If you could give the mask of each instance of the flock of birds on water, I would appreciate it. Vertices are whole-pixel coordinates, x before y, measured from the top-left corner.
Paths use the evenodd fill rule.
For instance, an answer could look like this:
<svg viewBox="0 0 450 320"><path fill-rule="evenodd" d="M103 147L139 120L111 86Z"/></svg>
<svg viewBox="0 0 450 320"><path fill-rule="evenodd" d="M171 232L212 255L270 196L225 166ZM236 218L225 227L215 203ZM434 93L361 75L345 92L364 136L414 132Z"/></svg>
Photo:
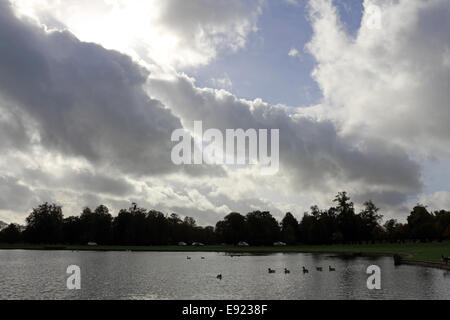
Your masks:
<svg viewBox="0 0 450 320"><path fill-rule="evenodd" d="M276 273L276 270L269 268L268 267L268 272L269 274L273 274ZM303 274L305 274L309 273L309 270L303 266L302 269ZM333 272L337 270L329 265L328 270L329 272ZM323 272L323 267L316 267L316 271L321 272ZM284 273L286 274L290 274L290 270L286 268L284 268ZM223 277L222 274L218 274L216 278L220 280L222 280ZM191 260L191 256L187 256L187 260ZM206 258L202 256L201 259L203 260ZM230 255L230 257L235 257L232 255Z"/></svg>

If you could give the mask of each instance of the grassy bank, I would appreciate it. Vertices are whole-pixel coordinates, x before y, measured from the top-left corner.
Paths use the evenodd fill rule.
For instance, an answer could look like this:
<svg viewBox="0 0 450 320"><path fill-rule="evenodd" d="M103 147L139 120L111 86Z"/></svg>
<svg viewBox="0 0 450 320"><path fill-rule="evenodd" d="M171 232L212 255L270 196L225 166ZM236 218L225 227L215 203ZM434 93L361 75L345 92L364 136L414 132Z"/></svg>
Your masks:
<svg viewBox="0 0 450 320"><path fill-rule="evenodd" d="M450 242L443 242L441 243L423 243L389 244L357 245L337 245L303 246L269 247L246 247L224 246L203 246L205 247L181 246L79 246L75 245L61 246L25 245L4 245L0 244L0 249L50 250L109 251L155 251L178 252L232 252L237 253L241 252L254 253L272 253L283 252L320 253L356 254L371 255L378 254L389 255L398 254L408 261L412 261L441 262L441 255L450 256Z"/></svg>

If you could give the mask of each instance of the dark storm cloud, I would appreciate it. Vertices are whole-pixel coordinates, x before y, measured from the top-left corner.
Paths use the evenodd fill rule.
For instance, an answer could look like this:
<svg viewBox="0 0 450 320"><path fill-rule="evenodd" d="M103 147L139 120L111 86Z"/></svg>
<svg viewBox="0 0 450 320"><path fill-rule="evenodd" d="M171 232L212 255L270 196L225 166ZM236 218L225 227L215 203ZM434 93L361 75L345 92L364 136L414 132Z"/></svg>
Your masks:
<svg viewBox="0 0 450 320"><path fill-rule="evenodd" d="M21 154L16 157L1 158L0 187L0 209L22 211L41 201L60 201L75 214L86 204L93 206L102 203L118 208L127 206L132 199L149 208L153 208L155 203L165 212L175 211L183 215L192 215L201 222L215 223L227 208L245 213L255 209L270 210L279 217L282 213L268 200L264 200L260 189L250 190L254 195L232 196L189 187L190 178L205 175L225 176L227 172L220 167L202 166L175 167L170 160L172 144L170 138L173 130L182 127L180 119L188 128L196 120L203 120L204 128L233 129L280 129L280 177L259 179L261 189L267 184L280 192L268 195L283 198L283 192L323 195L347 189L358 203L371 198L377 203L398 207L410 195L420 192L422 185L419 165L401 148L385 140L379 141L368 135L343 136L332 117L319 121L258 100L251 102L242 100L224 91L197 88L192 80L180 75L175 81L153 79L147 82L148 73L127 56L92 43L81 42L69 32L48 32L34 23L14 15L7 1L0 0L0 135L0 150L5 153L12 150ZM182 46L194 39L199 40L192 45L201 53L193 61L205 63L218 52L208 49L218 43L234 48L243 46L252 23L236 24L230 8L242 2L216 1L213 6L209 1L198 0L192 7L184 1L165 1L160 22L180 37ZM153 176L180 171L187 175L179 177L180 189L161 197L152 197L153 189L141 191L138 184ZM251 189L254 184L246 184L248 177L237 171L231 173L243 189ZM45 160L32 158L42 156L63 161L38 168ZM210 14L217 11L217 6L227 8L218 17ZM173 181L160 179L158 185L173 186ZM359 114L349 109L348 117L352 119ZM226 33L230 24L235 25L233 34ZM354 88L339 77L345 88ZM353 96L345 99L346 104L356 100ZM225 179L211 183L226 184ZM7 175L12 164L15 171ZM334 74L343 75L338 69ZM182 61L186 55L179 54ZM364 93L373 101L372 95ZM370 119L383 119L375 116Z"/></svg>
<svg viewBox="0 0 450 320"><path fill-rule="evenodd" d="M23 150L29 147L31 137L30 136L30 124L24 117L23 112L13 106L5 101L2 101L1 96L0 98L0 152L5 151L11 149L19 149Z"/></svg>
<svg viewBox="0 0 450 320"><path fill-rule="evenodd" d="M0 210L20 210L27 209L30 203L35 200L33 191L27 186L20 183L20 182L17 178L9 176L0 176Z"/></svg>
<svg viewBox="0 0 450 320"><path fill-rule="evenodd" d="M156 97L169 106L184 122L186 126L192 125L194 120L203 120L204 128L218 128L222 130L230 128L257 128L280 129L280 161L282 171L290 177L294 187L299 187L303 190L322 191L335 191L336 185L340 188L352 187L360 192L364 189L385 188L387 193L391 190L402 193L419 192L422 187L419 165L408 156L401 148L366 138L362 143L354 143L349 139L340 136L334 124L330 121L318 121L306 117L289 114L284 108L272 106L257 100L253 102L243 101L224 91L196 88L191 79L181 76L175 81L151 79L150 85Z"/></svg>
<svg viewBox="0 0 450 320"><path fill-rule="evenodd" d="M29 184L38 187L42 185L48 188L58 189L56 190L68 189L80 192L91 192L101 194L124 196L131 194L136 191L133 185L125 180L123 177L118 178L109 176L103 173L84 170L65 169L63 173L56 175L36 169L32 169L24 168L21 173L22 178Z"/></svg>
<svg viewBox="0 0 450 320"><path fill-rule="evenodd" d="M383 209L383 207L396 207L400 206L406 202L408 195L400 192L392 191L387 192L385 191L375 191L371 192L367 192L358 194L352 199L357 203L362 204L366 201L371 200Z"/></svg>
<svg viewBox="0 0 450 320"><path fill-rule="evenodd" d="M170 152L172 145L170 138L172 131L181 126L179 120L158 101L150 99L142 88L148 74L128 57L117 52L106 50L99 45L81 42L68 32L46 32L31 23L17 18L6 1L0 1L0 95L11 104L15 105L35 122L41 144L47 148L71 156L81 156L98 165L105 165L119 168L123 171L138 174L158 174L175 170L170 161ZM3 126L2 130L9 130Z"/></svg>

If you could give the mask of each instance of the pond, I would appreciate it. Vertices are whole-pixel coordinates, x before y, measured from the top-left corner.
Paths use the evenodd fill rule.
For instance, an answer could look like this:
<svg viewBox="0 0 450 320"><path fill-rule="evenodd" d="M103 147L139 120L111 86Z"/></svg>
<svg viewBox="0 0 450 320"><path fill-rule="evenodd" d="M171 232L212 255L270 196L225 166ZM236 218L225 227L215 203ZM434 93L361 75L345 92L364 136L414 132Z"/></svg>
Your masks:
<svg viewBox="0 0 450 320"><path fill-rule="evenodd" d="M234 256L223 253L127 252L43 251L0 250L0 299L195 299L270 299L294 300L307 299L450 299L450 273L447 271L416 266L394 266L392 257L358 257L350 259L329 254L302 254L298 253L257 255L253 254ZM66 273L68 265L78 265L81 271L81 290L69 290L66 283L70 275ZM379 265L381 272L381 290L369 290L366 283L369 276L366 271L370 265ZM305 275L302 271L303 265L310 271ZM268 274L268 268L276 270L274 274ZM290 274L284 274L284 268L290 269ZM315 267L323 267L323 272L317 271ZM329 266L337 269L330 273ZM222 274L222 280L217 279L218 274Z"/></svg>

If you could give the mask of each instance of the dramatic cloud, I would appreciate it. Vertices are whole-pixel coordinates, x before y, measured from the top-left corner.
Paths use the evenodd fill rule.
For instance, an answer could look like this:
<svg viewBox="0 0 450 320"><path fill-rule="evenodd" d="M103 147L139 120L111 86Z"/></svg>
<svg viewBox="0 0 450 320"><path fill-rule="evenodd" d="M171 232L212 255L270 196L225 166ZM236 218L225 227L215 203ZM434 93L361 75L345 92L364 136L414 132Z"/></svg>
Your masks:
<svg viewBox="0 0 450 320"><path fill-rule="evenodd" d="M259 100L251 101L242 100L223 90L205 89L196 88L192 79L181 75L176 81L155 79L150 80L149 87L157 98L165 103L183 122L184 126L191 129L194 121L202 119L204 128L218 128L224 131L228 128L241 128L245 130L252 128L261 129L280 128L280 159L282 167L281 175L294 184L288 187L298 188L304 192L309 191L335 192L336 188L346 188L357 194L362 193L366 196L383 194L388 198L385 203L402 202L407 194L420 192L422 184L420 178L420 166L410 159L406 152L394 145L390 145L375 139L367 139L362 142L342 138L331 121L318 121L298 113L290 114L287 109L279 106L272 106ZM381 201L384 197L378 196Z"/></svg>
<svg viewBox="0 0 450 320"><path fill-rule="evenodd" d="M313 76L320 86L324 96L325 113L343 128L344 132L361 136L375 137L404 146L412 152L425 154L430 153L446 154L450 152L448 119L450 119L450 68L449 64L450 42L450 6L447 0L413 1L364 1L365 9L376 4L380 9L380 28L374 28L372 11L366 9L359 31L355 37L348 35L339 19L337 10L330 1L310 1L312 25L314 30L314 35L307 47L317 61Z"/></svg>
<svg viewBox="0 0 450 320"><path fill-rule="evenodd" d="M217 55L218 51L225 50L235 51L245 46L247 35L257 29L257 20L262 11L263 1L217 0L213 1L205 0L168 0L164 1L150 0L145 1L135 0L67 0L63 1L53 0L12 0L20 12L36 17L43 23L50 27L61 28L61 20L80 40L97 42L108 48L118 50L140 58L151 64L155 62L161 67L188 67L206 64Z"/></svg>
<svg viewBox="0 0 450 320"><path fill-rule="evenodd" d="M449 155L450 51L450 8L445 0L413 1L365 1L364 6L379 5L382 10L381 29L368 27L369 13L364 13L361 27L354 36L346 32L332 1L310 1L309 10L313 36L306 48L316 61L313 77L322 90L323 98L317 105L299 108L268 104L260 99L244 100L228 92L234 84L225 72L207 78L216 89L198 87L194 79L183 73L209 63L220 54L244 48L250 33L255 31L265 2L229 0L99 1L14 0L14 11L6 0L0 0L0 150L4 155L0 160L0 220L21 222L32 206L44 201L55 201L64 205L65 214L78 214L84 205L95 206L103 202L114 211L135 201L148 208L194 216L200 224L214 223L229 212L268 209L278 218L289 210L300 216L311 204L328 205L336 191L348 190L357 203L371 198L390 216L407 214L409 206L415 201L434 202L438 208L448 206L448 192L431 189L427 195L421 193L427 183L422 176L422 159L432 156L442 160ZM170 160L173 130L183 127L190 131L195 120L203 121L204 129L280 129L280 170L277 175L264 177L253 167L237 169L224 166L177 167ZM279 52L285 61L288 47ZM296 48L288 56L299 56ZM301 1L284 1L297 6Z"/></svg>
<svg viewBox="0 0 450 320"><path fill-rule="evenodd" d="M26 130L21 130L24 121L17 118L20 113L25 114L34 129L30 134L30 145L34 141L47 148L68 156L85 158L99 166L109 166L134 174L152 174L168 172L173 168L170 162L170 152L172 145L169 138L173 130L181 126L179 120L175 117L157 101L149 98L142 88L148 73L132 62L130 58L113 51L108 51L97 45L81 42L68 32L47 32L25 21L18 20L12 13L7 3L2 0L0 14L0 93L3 101L0 106L5 110L2 117L7 125L1 129L10 132L16 142L10 145L20 149L24 144Z"/></svg>

